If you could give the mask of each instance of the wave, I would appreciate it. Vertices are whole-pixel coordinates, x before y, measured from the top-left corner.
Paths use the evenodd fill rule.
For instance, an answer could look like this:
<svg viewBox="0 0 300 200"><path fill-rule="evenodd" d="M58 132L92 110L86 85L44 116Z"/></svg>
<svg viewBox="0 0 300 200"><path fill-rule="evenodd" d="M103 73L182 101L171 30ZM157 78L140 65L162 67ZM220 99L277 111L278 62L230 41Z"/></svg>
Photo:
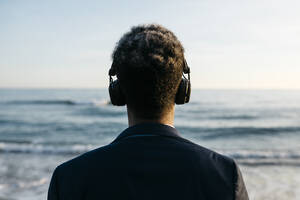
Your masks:
<svg viewBox="0 0 300 200"><path fill-rule="evenodd" d="M44 154L53 153L59 153L63 152L72 154L81 153L100 147L100 144L85 143L72 141L40 141L18 140L14 139L6 140L0 139L0 152L13 153L46 153ZM213 149L217 152L231 157L240 160L244 160L251 159L255 160L276 159L294 159L300 161L300 150L296 149Z"/></svg>
<svg viewBox="0 0 300 200"><path fill-rule="evenodd" d="M1 143L14 144L31 144L32 142L28 140L14 140L4 139L0 139L0 145Z"/></svg>
<svg viewBox="0 0 300 200"><path fill-rule="evenodd" d="M244 161L246 160L240 161L238 159L238 163L241 165L244 165L252 167L269 166L285 166L300 167L300 163L299 160L275 160L257 161Z"/></svg>
<svg viewBox="0 0 300 200"><path fill-rule="evenodd" d="M222 150L216 151L224 155L226 155L232 158L240 164L254 167L263 166L293 166L300 167L300 151L298 150L284 149L278 150L280 149L272 149L274 150L266 149L261 149L257 150L253 149L232 149L228 150Z"/></svg>
<svg viewBox="0 0 300 200"><path fill-rule="evenodd" d="M110 103L111 102L107 100L97 101L87 101L87 102L64 99L60 100L17 100L9 101L5 102L5 104L12 105L71 105L69 106L76 105L109 105Z"/></svg>
<svg viewBox="0 0 300 200"><path fill-rule="evenodd" d="M115 109L108 109L104 107L88 107L81 109L74 113L75 114L77 115L90 116L114 117L125 117L126 115L126 114L125 110Z"/></svg>
<svg viewBox="0 0 300 200"><path fill-rule="evenodd" d="M76 145L47 145L37 144L29 143L31 144L19 143L1 143L0 141L0 153L24 154L29 154L56 155L78 155L86 152L96 148L96 146L92 145L74 144Z"/></svg>
<svg viewBox="0 0 300 200"><path fill-rule="evenodd" d="M300 152L286 151L267 151L251 152L251 151L246 153L242 152L230 153L227 155L235 159L239 164L244 165L255 167L262 166L275 166L273 165L279 166L277 165L284 166L295 166L300 167Z"/></svg>
<svg viewBox="0 0 300 200"><path fill-rule="evenodd" d="M258 118L258 116L244 115L225 115L223 116L216 116L210 117L210 119L221 120L253 120Z"/></svg>
<svg viewBox="0 0 300 200"><path fill-rule="evenodd" d="M0 119L0 126L1 124L6 125L23 125L28 124L26 122L18 120L6 119Z"/></svg>
<svg viewBox="0 0 300 200"><path fill-rule="evenodd" d="M71 100L14 100L16 101L12 101L6 102L6 104L21 105L76 105L76 102Z"/></svg>
<svg viewBox="0 0 300 200"><path fill-rule="evenodd" d="M277 159L281 160L282 159L288 159L293 160L291 159L299 160L300 163L300 153L299 151L287 150L238 150L230 151L226 150L224 151L220 151L220 152L236 159L243 160L247 160L251 159L256 160Z"/></svg>
<svg viewBox="0 0 300 200"><path fill-rule="evenodd" d="M238 137L242 137L254 135L270 135L286 133L300 133L300 127L296 126L280 127L228 127L214 128L198 127L194 127L178 126L180 127L176 127L183 133L192 134L199 134L199 137L203 139L216 139L223 138Z"/></svg>
<svg viewBox="0 0 300 200"><path fill-rule="evenodd" d="M272 165L299 166L300 166L300 151L284 150L245 150L220 150L218 152L233 158L240 164L245 165L251 166ZM16 143L15 144L9 143L4 144L0 142L0 153L13 154L19 154L46 155L55 155L76 156L97 148L100 147L96 145L86 144L59 145L46 145L38 144Z"/></svg>

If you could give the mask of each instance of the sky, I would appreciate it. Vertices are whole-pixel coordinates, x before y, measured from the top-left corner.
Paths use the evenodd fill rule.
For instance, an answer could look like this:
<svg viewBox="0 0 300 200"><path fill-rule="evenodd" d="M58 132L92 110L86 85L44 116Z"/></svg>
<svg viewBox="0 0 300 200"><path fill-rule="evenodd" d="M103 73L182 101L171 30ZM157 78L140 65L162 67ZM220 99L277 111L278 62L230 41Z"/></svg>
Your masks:
<svg viewBox="0 0 300 200"><path fill-rule="evenodd" d="M116 43L125 32L129 31L132 26L148 23L158 23L173 31L185 48L185 57L191 69L191 80L193 88L222 89L300 89L300 0L200 0L157 0L145 1L137 0L129 1L75 0L51 1L29 0L0 0L0 88L104 88L108 86L108 71L112 62L111 54Z"/></svg>

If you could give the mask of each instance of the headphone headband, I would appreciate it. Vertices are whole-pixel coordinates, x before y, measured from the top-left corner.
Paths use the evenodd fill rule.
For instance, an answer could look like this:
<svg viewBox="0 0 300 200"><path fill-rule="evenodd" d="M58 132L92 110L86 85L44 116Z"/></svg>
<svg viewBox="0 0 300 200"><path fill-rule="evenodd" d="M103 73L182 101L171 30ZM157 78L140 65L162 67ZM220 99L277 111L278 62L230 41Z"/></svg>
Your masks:
<svg viewBox="0 0 300 200"><path fill-rule="evenodd" d="M184 74L188 74L190 73L190 69L187 63L185 58L184 57L183 64L183 72ZM114 66L114 62L113 62L109 71L109 76L114 76L116 75L116 71L115 67L112 66Z"/></svg>

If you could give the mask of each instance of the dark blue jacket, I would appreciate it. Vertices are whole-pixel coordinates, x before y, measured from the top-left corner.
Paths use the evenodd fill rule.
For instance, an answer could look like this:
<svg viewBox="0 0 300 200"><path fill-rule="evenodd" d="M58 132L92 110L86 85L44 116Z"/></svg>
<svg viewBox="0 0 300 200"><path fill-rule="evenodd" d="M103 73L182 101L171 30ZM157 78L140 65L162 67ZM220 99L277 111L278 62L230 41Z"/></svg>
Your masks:
<svg viewBox="0 0 300 200"><path fill-rule="evenodd" d="M64 163L56 168L53 174L48 193L48 200L99 200L103 199L108 200L122 199L139 200L180 200L189 200L193 199L202 200L245 200L249 198L240 172L236 164L232 159L195 144L179 136L179 134L176 129L166 125L158 124L141 124L125 129L111 144L86 153L76 158Z"/></svg>

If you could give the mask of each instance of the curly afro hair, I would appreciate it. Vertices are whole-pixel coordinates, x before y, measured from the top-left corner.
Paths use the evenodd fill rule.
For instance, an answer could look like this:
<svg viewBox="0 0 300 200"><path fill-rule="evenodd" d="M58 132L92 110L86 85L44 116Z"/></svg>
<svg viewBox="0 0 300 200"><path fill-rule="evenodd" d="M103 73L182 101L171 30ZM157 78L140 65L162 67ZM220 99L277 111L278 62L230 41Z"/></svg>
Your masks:
<svg viewBox="0 0 300 200"><path fill-rule="evenodd" d="M126 104L131 107L137 116L146 119L154 119L158 117L164 112L172 107L174 104L177 91L182 75L184 59L184 49L177 37L169 30L160 25L154 24L134 26L130 31L124 34L116 45L112 55L113 62L112 67L116 72L119 80L122 91L125 94Z"/></svg>

